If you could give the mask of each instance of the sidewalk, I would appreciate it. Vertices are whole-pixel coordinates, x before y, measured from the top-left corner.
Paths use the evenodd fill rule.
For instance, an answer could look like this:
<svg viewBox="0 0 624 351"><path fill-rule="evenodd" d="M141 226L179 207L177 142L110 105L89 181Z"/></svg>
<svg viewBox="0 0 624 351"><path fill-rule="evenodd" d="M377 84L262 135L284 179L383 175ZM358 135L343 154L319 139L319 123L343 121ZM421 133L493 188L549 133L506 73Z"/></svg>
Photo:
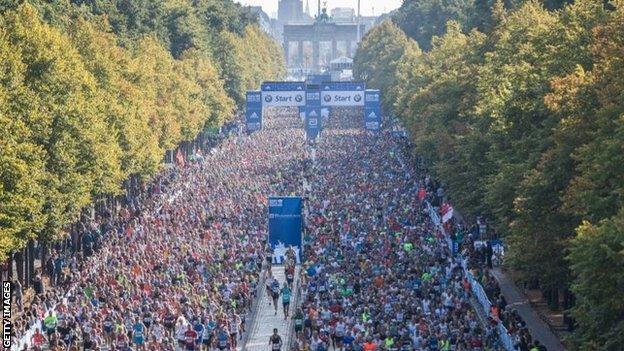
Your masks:
<svg viewBox="0 0 624 351"><path fill-rule="evenodd" d="M519 314L526 323L529 330L534 339L539 341L547 347L548 351L561 351L566 349L549 327L537 314L527 299L523 295L512 280L498 268L490 270L498 282L502 293L507 301L508 305L513 307Z"/></svg>
<svg viewBox="0 0 624 351"><path fill-rule="evenodd" d="M243 350L252 351L265 351L270 350L269 345L269 339L273 332L273 328L277 328L284 344L283 350L287 349L287 343L290 335L291 319L285 320L281 303L281 298L280 296L277 315L275 315L275 310L272 303L269 303L270 299L264 286L259 288L260 292L258 300L258 309L255 317L251 324L250 334L245 345L243 346ZM271 268L273 276L279 281L281 286L285 281L285 274L283 266L275 266ZM295 311L294 302L297 301L297 289L293 289L290 308L290 317ZM295 273L295 277L299 277L299 267L296 267ZM297 279L293 285L297 286Z"/></svg>

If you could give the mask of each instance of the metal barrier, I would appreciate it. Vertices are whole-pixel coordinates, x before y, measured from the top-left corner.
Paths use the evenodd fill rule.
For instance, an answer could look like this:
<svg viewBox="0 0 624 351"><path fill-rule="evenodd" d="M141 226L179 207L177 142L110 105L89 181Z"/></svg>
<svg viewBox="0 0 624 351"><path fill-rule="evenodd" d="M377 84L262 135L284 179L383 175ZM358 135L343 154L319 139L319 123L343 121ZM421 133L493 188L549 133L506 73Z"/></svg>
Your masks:
<svg viewBox="0 0 624 351"><path fill-rule="evenodd" d="M471 285L472 292L485 312L489 315L492 305L482 286L474 277L467 268L467 260L459 254L458 255L461 261L461 265L464 273ZM434 207L427 201L425 201L430 218L444 236L451 252L453 252L453 242L447 234ZM497 332L506 351L515 351L517 350L514 344L513 339L509 334L500 320L497 325Z"/></svg>

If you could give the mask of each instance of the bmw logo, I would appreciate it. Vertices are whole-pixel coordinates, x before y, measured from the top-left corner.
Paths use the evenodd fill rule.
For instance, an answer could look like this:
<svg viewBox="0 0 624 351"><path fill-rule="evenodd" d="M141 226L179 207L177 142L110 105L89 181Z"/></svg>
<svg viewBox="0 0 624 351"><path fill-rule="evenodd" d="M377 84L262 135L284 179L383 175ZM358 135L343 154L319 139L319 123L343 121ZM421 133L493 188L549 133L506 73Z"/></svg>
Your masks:
<svg viewBox="0 0 624 351"><path fill-rule="evenodd" d="M301 95L296 95L295 97L295 101L297 102L301 102L303 100L303 96Z"/></svg>
<svg viewBox="0 0 624 351"><path fill-rule="evenodd" d="M330 102L331 100L331 96L329 95L325 95L324 97L324 101L326 102Z"/></svg>
<svg viewBox="0 0 624 351"><path fill-rule="evenodd" d="M360 94L356 94L354 97L354 101L356 102L360 102L362 99L361 95Z"/></svg>
<svg viewBox="0 0 624 351"><path fill-rule="evenodd" d="M265 101L268 103L270 103L273 99L274 98L270 95L266 95L265 97Z"/></svg>

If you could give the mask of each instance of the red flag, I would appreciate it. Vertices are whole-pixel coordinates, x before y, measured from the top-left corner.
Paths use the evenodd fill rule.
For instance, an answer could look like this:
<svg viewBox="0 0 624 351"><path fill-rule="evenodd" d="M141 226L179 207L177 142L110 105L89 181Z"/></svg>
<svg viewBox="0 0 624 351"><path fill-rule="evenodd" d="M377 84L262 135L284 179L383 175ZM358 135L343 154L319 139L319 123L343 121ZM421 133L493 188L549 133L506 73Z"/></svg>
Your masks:
<svg viewBox="0 0 624 351"><path fill-rule="evenodd" d="M418 192L418 197L421 202L423 201L426 196L426 190L422 187L421 187Z"/></svg>

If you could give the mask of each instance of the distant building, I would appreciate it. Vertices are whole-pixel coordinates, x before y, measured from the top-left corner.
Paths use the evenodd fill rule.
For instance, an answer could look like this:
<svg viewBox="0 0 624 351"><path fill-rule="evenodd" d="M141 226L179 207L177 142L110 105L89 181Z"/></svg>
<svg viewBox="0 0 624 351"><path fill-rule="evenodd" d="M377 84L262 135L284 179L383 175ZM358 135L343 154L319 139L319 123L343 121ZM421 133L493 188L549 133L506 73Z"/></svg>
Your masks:
<svg viewBox="0 0 624 351"><path fill-rule="evenodd" d="M263 10L261 6L248 6L250 12L258 16L258 22L263 31L269 35L279 41L279 37L275 31L273 21Z"/></svg>
<svg viewBox="0 0 624 351"><path fill-rule="evenodd" d="M283 29L284 25L295 24L308 24L312 23L314 19L309 15L309 0L306 1L306 12L304 12L303 4L303 0L279 0L278 7L277 19L272 22L273 26L273 30L280 41L282 41Z"/></svg>
<svg viewBox="0 0 624 351"><path fill-rule="evenodd" d="M344 7L338 7L331 10L331 16L333 20L337 23L356 23L357 21L355 10L356 9Z"/></svg>
<svg viewBox="0 0 624 351"><path fill-rule="evenodd" d="M363 16L359 17L355 9L347 7L336 7L327 12L327 8L322 8L318 16L311 17L309 0L291 0L269 0L278 2L278 10L271 19L259 6L250 6L251 11L258 16L259 23L262 29L283 45L284 53L289 70L292 74L301 76L310 73L331 72L330 63L341 64L350 64L342 60L353 58L359 41L372 27L379 23L379 19L387 16ZM350 69L342 68L343 74L348 73Z"/></svg>

